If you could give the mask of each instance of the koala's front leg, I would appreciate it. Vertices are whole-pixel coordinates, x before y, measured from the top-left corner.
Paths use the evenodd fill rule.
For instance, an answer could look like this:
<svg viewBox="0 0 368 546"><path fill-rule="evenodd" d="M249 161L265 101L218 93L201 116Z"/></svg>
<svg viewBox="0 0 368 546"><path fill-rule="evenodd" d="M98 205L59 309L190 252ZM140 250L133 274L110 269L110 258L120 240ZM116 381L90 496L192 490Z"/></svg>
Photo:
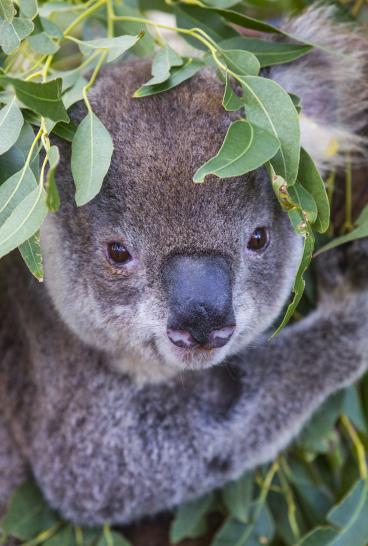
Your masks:
<svg viewBox="0 0 368 546"><path fill-rule="evenodd" d="M252 381L252 371L263 375L256 398L254 411L247 423L248 435L244 446L247 452L247 462L250 466L269 460L295 436L316 408L331 394L356 380L368 367L368 238L329 252L317 259L317 268L320 291L320 304L316 311L303 320L287 328L277 337L261 347L249 349L246 354L247 366L245 373L250 385Z"/></svg>

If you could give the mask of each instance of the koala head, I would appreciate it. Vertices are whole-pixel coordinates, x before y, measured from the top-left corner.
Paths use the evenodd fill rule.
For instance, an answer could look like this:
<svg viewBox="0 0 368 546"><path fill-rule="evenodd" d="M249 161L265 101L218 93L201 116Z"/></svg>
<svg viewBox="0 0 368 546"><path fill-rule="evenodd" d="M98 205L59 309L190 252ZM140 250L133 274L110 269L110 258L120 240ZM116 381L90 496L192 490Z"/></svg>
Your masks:
<svg viewBox="0 0 368 546"><path fill-rule="evenodd" d="M203 184L194 184L192 179L196 169L218 151L228 127L237 114L226 113L221 106L223 86L211 72L203 72L171 91L142 99L132 99L132 94L149 76L149 64L145 61L135 61L110 68L103 73L91 96L92 108L112 134L115 147L111 166L100 194L85 206L78 208L73 204L74 187L70 170L70 149L64 142L58 183L63 203L61 210L48 218L42 229L42 238L46 286L63 320L82 341L108 354L109 360L121 369L139 376L143 369L154 377L177 370L205 368L221 362L248 344L269 327L279 314L290 292L301 253L301 240L295 234L275 198L266 173L263 169L241 177L225 180L209 176ZM86 115L80 104L72 114L76 120Z"/></svg>

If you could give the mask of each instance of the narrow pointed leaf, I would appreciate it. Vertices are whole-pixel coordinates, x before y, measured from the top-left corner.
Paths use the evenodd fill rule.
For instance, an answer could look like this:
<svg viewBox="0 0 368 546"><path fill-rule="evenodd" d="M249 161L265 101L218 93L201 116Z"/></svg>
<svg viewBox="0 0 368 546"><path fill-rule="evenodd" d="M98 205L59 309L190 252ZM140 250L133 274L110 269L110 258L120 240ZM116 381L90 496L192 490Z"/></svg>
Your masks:
<svg viewBox="0 0 368 546"><path fill-rule="evenodd" d="M229 127L222 146L217 154L201 167L198 169L193 178L194 182L203 182L205 176L212 174L222 178L226 178L239 176L256 169L265 163L275 155L279 147L279 142L273 135L254 125L245 120L237 120Z"/></svg>
<svg viewBox="0 0 368 546"><path fill-rule="evenodd" d="M180 506L177 512L174 520L171 526L170 533L170 541L175 544L185 538L196 538L197 536L201 536L206 529L206 522L205 517L210 511L215 497L211 494L194 501Z"/></svg>
<svg viewBox="0 0 368 546"><path fill-rule="evenodd" d="M309 53L314 47L310 45L292 44L288 43L262 40L257 38L239 36L225 40L218 45L225 49L243 49L254 54L262 67L271 66L291 62Z"/></svg>
<svg viewBox="0 0 368 546"><path fill-rule="evenodd" d="M22 256L22 257L31 273L40 281L42 281L44 273L43 270L43 264L40 243L40 235L37 231L32 237L23 243L19 246L19 250Z"/></svg>
<svg viewBox="0 0 368 546"><path fill-rule="evenodd" d="M238 49L222 49L221 54L228 68L237 74L241 76L245 75L256 76L258 75L260 68L260 64L256 56L249 52Z"/></svg>
<svg viewBox="0 0 368 546"><path fill-rule="evenodd" d="M11 214L0 227L0 258L13 250L32 236L39 229L47 214L48 210L46 205L44 192L37 187L23 199L12 212Z"/></svg>
<svg viewBox="0 0 368 546"><path fill-rule="evenodd" d="M4 153L14 145L18 138L24 122L23 117L14 97L6 106L1 109L0 114L0 155Z"/></svg>
<svg viewBox="0 0 368 546"><path fill-rule="evenodd" d="M23 200L29 193L37 187L37 182L31 169L28 167L25 169L23 168L14 174L0 186L0 227L14 210Z"/></svg>
<svg viewBox="0 0 368 546"><path fill-rule="evenodd" d="M76 192L75 199L78 206L85 204L95 197L100 190L105 176L109 168L113 149L113 143L109 133L97 116L93 113L88 113L78 127L73 139L71 164L72 172L76 188Z"/></svg>
<svg viewBox="0 0 368 546"><path fill-rule="evenodd" d="M230 77L226 73L226 78L224 94L222 103L224 108L228 111L236 111L244 107L244 98L236 94L232 88L231 83Z"/></svg>
<svg viewBox="0 0 368 546"><path fill-rule="evenodd" d="M330 221L330 207L325 185L314 162L307 152L302 147L300 154L300 160L298 176L298 180L302 186L306 189L313 198L316 204L318 212L318 215L314 224L314 229L323 234L328 229Z"/></svg>
<svg viewBox="0 0 368 546"><path fill-rule="evenodd" d="M47 174L46 183L46 202L47 206L50 211L54 212L58 210L60 206L60 198L55 179L55 172L58 165L60 158L58 147L54 145L49 149L48 153L49 169Z"/></svg>

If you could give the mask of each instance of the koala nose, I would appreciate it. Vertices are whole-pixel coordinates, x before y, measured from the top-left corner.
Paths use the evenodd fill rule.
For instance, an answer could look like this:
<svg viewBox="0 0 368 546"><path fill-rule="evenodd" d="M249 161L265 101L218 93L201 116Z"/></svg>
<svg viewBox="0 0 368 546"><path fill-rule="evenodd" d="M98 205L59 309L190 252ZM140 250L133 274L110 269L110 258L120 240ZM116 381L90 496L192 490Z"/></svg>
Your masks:
<svg viewBox="0 0 368 546"><path fill-rule="evenodd" d="M222 347L229 341L235 330L235 319L232 302L232 292L230 268L225 258L218 256L173 256L165 265L163 274L165 286L168 294L169 314L167 326L167 334L171 342L177 346L185 348L192 348L198 346L210 349Z"/></svg>
<svg viewBox="0 0 368 546"><path fill-rule="evenodd" d="M167 328L167 334L171 342L175 345L182 348L192 348L201 345L206 348L210 349L223 347L229 340L233 334L236 326L228 326L223 328L214 330L209 333L204 343L201 343L201 341L195 333L192 334L189 330L180 330Z"/></svg>

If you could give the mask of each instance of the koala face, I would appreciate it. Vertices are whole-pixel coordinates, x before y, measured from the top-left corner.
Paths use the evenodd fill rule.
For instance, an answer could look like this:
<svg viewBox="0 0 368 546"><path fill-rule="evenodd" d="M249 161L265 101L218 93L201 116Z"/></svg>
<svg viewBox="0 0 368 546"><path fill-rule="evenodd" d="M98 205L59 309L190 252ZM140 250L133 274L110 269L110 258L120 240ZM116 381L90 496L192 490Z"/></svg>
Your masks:
<svg viewBox="0 0 368 546"><path fill-rule="evenodd" d="M45 281L56 307L69 328L86 343L108 354L111 362L122 369L133 368L136 375L143 364L153 370L172 370L207 367L219 363L248 343L270 326L280 312L290 292L301 253L301 240L294 233L275 198L264 169L228 181L209 176L201 186L193 183L193 174L200 165L216 153L235 114L226 113L221 106L223 87L212 74L199 74L173 91L144 99L131 99L132 92L149 77L149 65L141 61L111 68L103 74L91 98L94 110L112 134L115 148L112 163L101 192L92 202L80 208L73 206L73 184L69 166L70 150L65 146L58 182L63 202L61 210L46 221L41 235L45 264ZM74 118L82 117L84 113L79 106Z"/></svg>

